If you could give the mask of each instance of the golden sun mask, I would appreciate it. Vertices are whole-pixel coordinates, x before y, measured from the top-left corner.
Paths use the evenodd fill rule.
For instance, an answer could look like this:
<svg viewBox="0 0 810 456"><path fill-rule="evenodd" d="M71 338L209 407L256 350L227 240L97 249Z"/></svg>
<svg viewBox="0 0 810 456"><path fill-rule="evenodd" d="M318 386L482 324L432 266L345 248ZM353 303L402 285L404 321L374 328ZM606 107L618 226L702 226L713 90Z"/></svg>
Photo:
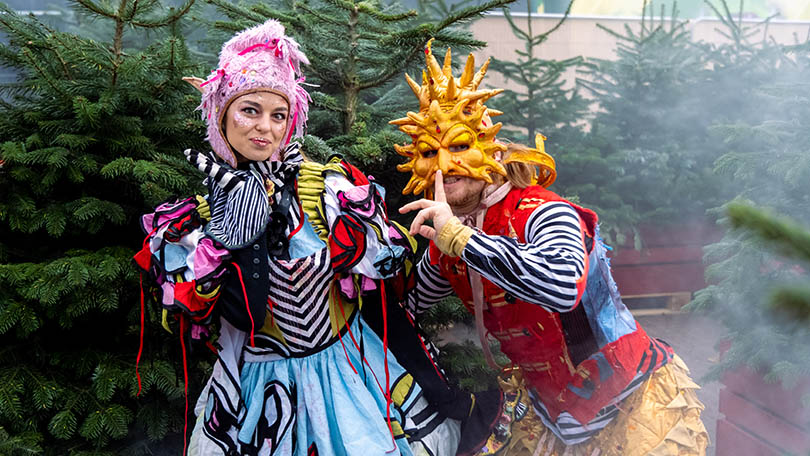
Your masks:
<svg viewBox="0 0 810 456"><path fill-rule="evenodd" d="M490 64L488 59L476 74L474 67L475 63L472 53L468 56L464 70L458 79L452 75L450 48L441 67L431 52L431 39L426 46L427 71L423 71L421 86L406 74L406 80L420 102L419 113L408 112L406 117L389 122L412 137L413 143L405 146L394 145L397 152L411 160L397 167L400 171L413 173L402 194L426 192L426 196L431 199L435 173L440 169L445 176L466 176L492 183L491 172L506 175L503 165L497 161L495 155L506 151L506 145L495 142L495 136L501 128L502 123L492 124L490 117L500 115L500 111L487 108L483 103L504 90L477 90Z"/></svg>

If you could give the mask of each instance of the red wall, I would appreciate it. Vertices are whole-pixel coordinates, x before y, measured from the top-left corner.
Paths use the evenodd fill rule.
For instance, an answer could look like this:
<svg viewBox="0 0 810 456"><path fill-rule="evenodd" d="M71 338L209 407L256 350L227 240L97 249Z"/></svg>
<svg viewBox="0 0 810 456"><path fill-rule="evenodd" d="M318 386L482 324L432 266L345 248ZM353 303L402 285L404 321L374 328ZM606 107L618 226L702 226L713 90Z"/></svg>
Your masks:
<svg viewBox="0 0 810 456"><path fill-rule="evenodd" d="M719 411L726 416L718 420L716 450L717 456L777 456L786 454L807 455L810 451L810 410L801 406L801 399L803 395L810 393L810 380L805 379L789 390L784 390L780 382L772 383L765 382L760 374L745 366L736 370L724 373L719 399Z"/></svg>
<svg viewBox="0 0 810 456"><path fill-rule="evenodd" d="M634 296L693 292L705 287L704 268L702 261L703 247L720 239L723 232L707 220L696 220L677 225L656 226L652 225L641 226L639 231L642 237L643 247L641 251L635 250L630 239L630 245L616 246L611 256L611 263L613 274L621 294L628 297Z"/></svg>

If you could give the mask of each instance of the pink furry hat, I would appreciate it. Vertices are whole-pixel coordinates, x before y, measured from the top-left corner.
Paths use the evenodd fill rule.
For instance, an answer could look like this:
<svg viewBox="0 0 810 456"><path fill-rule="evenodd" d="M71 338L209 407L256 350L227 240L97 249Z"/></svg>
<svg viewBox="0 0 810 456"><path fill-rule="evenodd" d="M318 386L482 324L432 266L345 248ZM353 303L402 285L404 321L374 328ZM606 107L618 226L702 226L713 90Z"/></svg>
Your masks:
<svg viewBox="0 0 810 456"><path fill-rule="evenodd" d="M203 81L196 78L186 78L202 92L202 103L198 108L207 124L207 138L215 153L232 166L237 167L234 152L225 139L221 127L224 114L232 101L241 94L256 89L267 89L285 97L289 104L289 113L285 141L272 158L278 157L278 153L290 140L293 134L302 137L307 119L310 96L301 85L304 79L299 65L310 63L292 38L286 36L284 27L277 20L269 20L262 24L242 31L224 44L220 53L219 66L210 79Z"/></svg>

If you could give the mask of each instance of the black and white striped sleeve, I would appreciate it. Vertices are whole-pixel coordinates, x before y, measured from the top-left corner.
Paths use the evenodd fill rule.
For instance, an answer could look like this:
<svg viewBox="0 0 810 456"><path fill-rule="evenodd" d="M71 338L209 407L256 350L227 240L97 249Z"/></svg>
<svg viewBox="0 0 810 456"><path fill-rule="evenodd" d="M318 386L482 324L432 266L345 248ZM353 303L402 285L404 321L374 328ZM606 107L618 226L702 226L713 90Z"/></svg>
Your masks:
<svg viewBox="0 0 810 456"><path fill-rule="evenodd" d="M563 202L548 202L537 207L529 217L525 229L526 243L521 243L511 237L473 234L461 255L466 263L485 277L519 299L542 306L552 312L565 312L574 308L578 298L576 282L583 274L585 263L585 248L582 241L579 216L572 206Z"/></svg>
<svg viewBox="0 0 810 456"><path fill-rule="evenodd" d="M245 185L245 179L237 174L228 170L219 164L213 156L208 156L205 154L192 149L185 149L184 154L189 162L199 170L208 176L211 181L216 184L227 193L231 193L240 189Z"/></svg>
<svg viewBox="0 0 810 456"><path fill-rule="evenodd" d="M408 308L415 316L427 310L432 306L453 293L453 289L449 281L442 276L437 265L431 264L429 256L429 249L426 249L416 268L416 284L414 289L409 292L406 302Z"/></svg>
<svg viewBox="0 0 810 456"><path fill-rule="evenodd" d="M212 191L209 197L209 204L211 208L211 219L206 228L206 232L229 249L236 249L241 248L252 242L263 232L269 217L269 209L267 193L262 180L248 171L235 171L228 172L240 178L242 183L239 187L228 192L222 186L211 186Z"/></svg>

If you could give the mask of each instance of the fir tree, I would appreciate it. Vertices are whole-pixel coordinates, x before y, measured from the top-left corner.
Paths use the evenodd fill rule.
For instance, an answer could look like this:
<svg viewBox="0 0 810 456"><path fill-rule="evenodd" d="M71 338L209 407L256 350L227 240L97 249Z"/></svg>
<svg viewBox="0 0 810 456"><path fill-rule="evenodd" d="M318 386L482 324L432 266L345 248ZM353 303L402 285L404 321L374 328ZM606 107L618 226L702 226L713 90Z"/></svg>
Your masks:
<svg viewBox="0 0 810 456"><path fill-rule="evenodd" d="M191 195L199 179L180 154L185 147L200 147L202 124L191 114L196 105L194 93L180 78L194 72L181 34L183 18L194 2L189 0L176 8L162 8L158 2L76 0L77 13L94 19L94 33L105 31L109 41L98 41L75 34L57 31L31 17L21 17L0 4L0 29L9 39L0 49L0 62L18 73L17 82L4 85L0 109L0 231L0 339L4 344L0 360L0 452L10 455L40 453L58 455L133 454L146 452L171 431L183 430L183 379L179 357L179 342L162 339L158 316L147 306L147 349L140 366L143 394L136 400L135 358L138 351L139 312L138 277L130 258L139 247L138 216L172 194ZM155 41L147 47L127 39L134 30L149 30Z"/></svg>
<svg viewBox="0 0 810 456"><path fill-rule="evenodd" d="M507 89L504 93L493 99L492 106L505 114L497 119L504 124L501 135L534 148L536 133L541 133L552 139L552 146L557 139L557 132L565 128L570 128L584 116L587 105L574 88L565 88L564 74L571 72L583 61L579 56L559 61L542 59L536 56L538 49L565 21L574 2L570 1L562 19L553 28L538 34L533 29L533 21L536 16L532 12L531 2L527 2L526 28L521 28L507 9L502 9L514 35L524 42L524 50L516 50L518 57L516 61L508 61L493 57L491 68L503 75L509 86L518 88L517 90Z"/></svg>
<svg viewBox="0 0 810 456"><path fill-rule="evenodd" d="M712 51L718 80L729 80L731 94L717 97L717 101L735 110L720 118L714 130L727 151L716 162L715 171L735 182L736 200L768 208L774 213L789 215L796 223L806 226L810 223L808 192L810 136L808 128L810 93L810 47L807 43L793 46L781 46L762 38L764 23L757 29L743 27L741 20L732 16L724 3L719 9L733 41ZM776 285L788 282L806 282L809 278L806 269L771 253L762 238L747 231L734 230L726 233L722 240L706 248L707 280L711 285L697 293L691 308L710 312L726 326L731 344L716 372L745 363L763 371L767 379L780 380L788 385L810 373L810 335L806 329L791 331L792 325L768 304ZM761 233L776 239L794 232L760 215L755 216L732 203L718 209L722 215L729 211L731 222L756 226ZM790 307L803 292L794 292L792 288L777 293L777 299ZM797 246L800 238L790 234Z"/></svg>
<svg viewBox="0 0 810 456"><path fill-rule="evenodd" d="M438 21L423 22L415 10L403 10L397 3L385 5L378 1L328 0L316 0L295 3L280 1L273 4L256 3L244 8L223 0L208 0L230 17L231 21L216 24L225 30L234 32L269 18L276 18L289 27L312 62L307 68L307 75L321 86L311 93L318 107L339 114L342 120L340 125L331 124L327 130L318 130L319 126L311 126L314 135L328 138L339 132L346 134L356 131L365 91L382 86L395 78L401 78L405 69L418 60L428 39L435 38L438 44L461 48L480 47L486 43L474 39L469 32L459 29L458 25L477 17L484 12L508 4L511 0L492 0L483 4L464 8Z"/></svg>
<svg viewBox="0 0 810 456"><path fill-rule="evenodd" d="M707 69L707 54L703 48L693 42L684 22L678 21L675 4L670 13L671 19L665 21L663 8L657 19L652 5L645 2L640 28L635 30L626 24L623 34L598 24L602 30L617 38L616 60L589 59L579 81L594 98L597 108L588 134L566 136L555 155L559 169L557 189L562 194L579 196L583 204L596 210L603 223L602 232L608 241L624 245L626 233L637 233L637 226L643 222L666 222L701 216L707 208L720 204L722 184L712 176L712 164L721 151L709 149L710 135L704 106L708 89L703 84L712 77ZM635 235L635 247L641 249L641 238Z"/></svg>

